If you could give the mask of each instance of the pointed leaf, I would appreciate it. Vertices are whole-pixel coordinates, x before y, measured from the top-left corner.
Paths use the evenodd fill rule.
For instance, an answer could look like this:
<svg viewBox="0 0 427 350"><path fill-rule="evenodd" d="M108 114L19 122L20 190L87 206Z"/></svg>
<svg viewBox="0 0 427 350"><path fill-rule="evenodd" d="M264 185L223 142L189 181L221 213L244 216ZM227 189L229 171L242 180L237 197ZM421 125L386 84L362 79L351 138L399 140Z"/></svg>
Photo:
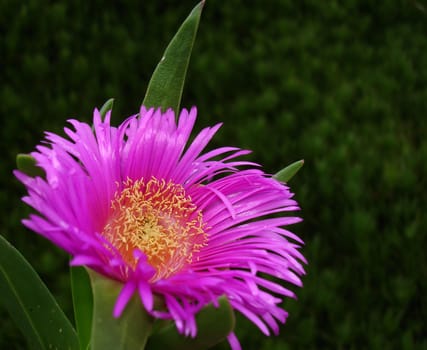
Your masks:
<svg viewBox="0 0 427 350"><path fill-rule="evenodd" d="M31 155L27 154L18 154L16 158L17 168L22 172L28 175L29 176L34 177L36 176L45 177L45 173L44 170L36 165L36 161Z"/></svg>
<svg viewBox="0 0 427 350"><path fill-rule="evenodd" d="M139 297L135 294L127 305L120 318L113 318L113 310L119 293L123 285L118 282L100 275L92 271L89 272L93 291L94 305L92 329L91 342L91 350L98 350L110 349L119 350L140 350L144 349L147 339L151 332L153 320L146 312L142 305Z"/></svg>
<svg viewBox="0 0 427 350"><path fill-rule="evenodd" d="M70 275L75 322L81 350L89 349L89 343L90 343L92 319L93 305L93 299L91 286L89 276L85 268L78 266L70 268Z"/></svg>
<svg viewBox="0 0 427 350"><path fill-rule="evenodd" d="M114 102L114 99L112 98L108 100L107 100L101 108L100 111L101 118L103 119L108 111L112 110Z"/></svg>
<svg viewBox="0 0 427 350"><path fill-rule="evenodd" d="M205 350L225 340L226 338L234 328L235 322L235 317L231 306L225 297L219 298L219 307L217 308L211 304L207 306L198 313L196 317L196 321L198 330L196 338L186 337L179 334L174 323L161 329L150 337L147 346L147 350L160 350L164 349L185 350L189 349L196 350Z"/></svg>
<svg viewBox="0 0 427 350"><path fill-rule="evenodd" d="M0 235L0 299L26 338L30 349L69 349L75 350L79 349L78 338L71 324L51 294L32 267L18 251Z"/></svg>
<svg viewBox="0 0 427 350"><path fill-rule="evenodd" d="M287 182L300 170L304 163L304 160L300 160L293 163L276 173L273 177L278 180L282 182Z"/></svg>
<svg viewBox="0 0 427 350"><path fill-rule="evenodd" d="M193 10L183 23L174 37L167 47L161 60L155 70L149 83L143 103L147 108L152 107L161 107L165 110L170 107L178 114L184 84L187 70L198 27L204 2L202 0Z"/></svg>

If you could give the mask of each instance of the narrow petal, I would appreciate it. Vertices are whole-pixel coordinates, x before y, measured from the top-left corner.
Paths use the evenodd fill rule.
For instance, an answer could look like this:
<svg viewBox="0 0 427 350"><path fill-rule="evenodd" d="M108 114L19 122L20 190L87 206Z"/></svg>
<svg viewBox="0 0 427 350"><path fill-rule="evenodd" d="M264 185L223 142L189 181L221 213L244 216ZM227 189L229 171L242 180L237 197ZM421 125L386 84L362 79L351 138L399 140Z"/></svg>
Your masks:
<svg viewBox="0 0 427 350"><path fill-rule="evenodd" d="M232 350L242 350L240 343L234 332L231 332L227 337L227 339L230 345Z"/></svg>
<svg viewBox="0 0 427 350"><path fill-rule="evenodd" d="M120 317L124 309L136 290L136 285L134 281L130 281L125 284L120 293L117 299L116 303L114 307L113 314L114 317Z"/></svg>
<svg viewBox="0 0 427 350"><path fill-rule="evenodd" d="M148 283L144 281L139 281L138 285L138 289L142 304L143 304L145 308L148 312L152 311L154 302L153 297L153 295L150 287Z"/></svg>

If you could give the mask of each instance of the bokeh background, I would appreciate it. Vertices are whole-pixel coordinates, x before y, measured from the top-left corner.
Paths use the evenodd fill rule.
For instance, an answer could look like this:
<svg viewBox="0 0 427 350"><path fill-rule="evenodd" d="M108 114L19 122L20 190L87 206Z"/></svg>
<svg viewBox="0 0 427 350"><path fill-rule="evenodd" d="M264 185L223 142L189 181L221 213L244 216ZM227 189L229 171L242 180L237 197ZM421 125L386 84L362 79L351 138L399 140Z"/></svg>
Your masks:
<svg viewBox="0 0 427 350"><path fill-rule="evenodd" d="M307 242L303 252L309 261L303 289L294 288L300 298L284 302L291 314L279 337L265 338L250 322L238 317L237 332L245 349L427 349L426 323L427 317L426 201L427 157L426 127L427 99L427 2L406 0L324 0L215 1L207 0L189 68L182 106L197 105L199 110L197 129L221 121L225 124L211 146L230 145L253 149L249 159L263 164L265 171L272 173L297 159L305 159L305 166L290 183L303 209L304 222L292 228ZM0 4L0 136L1 231L30 261L68 314L72 317L66 255L48 242L24 229L18 221L30 211L19 201L24 190L12 176L16 153L31 151L42 137L44 130L61 132L67 118L74 117L89 121L94 107L100 106L110 97L115 97L114 118L116 123L137 111L151 74L165 47L196 1L90 1L2 0ZM26 349L25 341L4 310L0 308L0 349ZM216 349L228 349L226 343Z"/></svg>

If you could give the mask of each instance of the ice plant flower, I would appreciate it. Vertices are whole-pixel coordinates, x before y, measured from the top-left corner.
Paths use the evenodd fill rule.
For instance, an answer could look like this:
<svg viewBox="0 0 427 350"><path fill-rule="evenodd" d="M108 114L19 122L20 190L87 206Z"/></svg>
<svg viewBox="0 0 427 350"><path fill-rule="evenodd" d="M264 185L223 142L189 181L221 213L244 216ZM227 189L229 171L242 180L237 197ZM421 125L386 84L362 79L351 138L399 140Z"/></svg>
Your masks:
<svg viewBox="0 0 427 350"><path fill-rule="evenodd" d="M115 317L119 317L133 293L139 293L144 308L154 317L174 320L179 333L194 337L197 332L195 316L201 308L225 295L234 309L246 316L267 335L279 332L279 323L285 323L288 314L280 307L283 297L294 297L294 293L284 286L284 282L300 286L305 259L298 250L303 241L284 227L302 220L287 213L300 209L288 187L263 172L258 165L238 158L250 152L232 147L223 147L203 152L221 124L203 129L190 143L189 139L196 119L196 108L182 111L176 121L174 113L141 107L140 113L130 117L117 127L110 126L110 112L102 119L98 110L94 110L93 125L69 119L72 128L64 128L66 137L47 132L43 143L31 154L45 173L45 177L32 177L15 170L16 177L26 186L28 193L22 200L37 211L22 223L72 255L72 265L83 265L124 284L113 311ZM164 308L158 310L154 305L154 295L164 299ZM232 348L239 349L238 342L233 332L228 338Z"/></svg>

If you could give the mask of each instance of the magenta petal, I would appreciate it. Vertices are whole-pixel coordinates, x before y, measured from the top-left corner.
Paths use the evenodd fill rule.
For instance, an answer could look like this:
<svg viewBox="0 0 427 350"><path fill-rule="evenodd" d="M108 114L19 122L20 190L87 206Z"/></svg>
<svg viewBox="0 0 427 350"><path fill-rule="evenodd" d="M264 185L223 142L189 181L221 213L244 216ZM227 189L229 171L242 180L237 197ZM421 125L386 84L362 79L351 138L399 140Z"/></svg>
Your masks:
<svg viewBox="0 0 427 350"><path fill-rule="evenodd" d="M261 319L253 312L249 310L249 308L242 306L237 303L232 303L233 307L243 314L244 315L256 325L265 335L269 336L271 334L270 333L267 327Z"/></svg>
<svg viewBox="0 0 427 350"><path fill-rule="evenodd" d="M118 296L116 303L114 307L113 314L114 317L120 317L121 314L129 301L133 295L136 289L136 287L135 282L131 281L125 284Z"/></svg>
<svg viewBox="0 0 427 350"><path fill-rule="evenodd" d="M140 281L138 284L138 289L141 300L145 308L148 312L152 311L154 302L153 300L153 296L152 291L149 285L149 284L144 281Z"/></svg>
<svg viewBox="0 0 427 350"><path fill-rule="evenodd" d="M84 265L88 266L95 265L99 264L99 260L92 256L82 255L77 255L71 259L70 264L72 266L84 266Z"/></svg>
<svg viewBox="0 0 427 350"><path fill-rule="evenodd" d="M227 337L227 339L230 345L232 350L242 350L240 343L234 332L231 332Z"/></svg>

